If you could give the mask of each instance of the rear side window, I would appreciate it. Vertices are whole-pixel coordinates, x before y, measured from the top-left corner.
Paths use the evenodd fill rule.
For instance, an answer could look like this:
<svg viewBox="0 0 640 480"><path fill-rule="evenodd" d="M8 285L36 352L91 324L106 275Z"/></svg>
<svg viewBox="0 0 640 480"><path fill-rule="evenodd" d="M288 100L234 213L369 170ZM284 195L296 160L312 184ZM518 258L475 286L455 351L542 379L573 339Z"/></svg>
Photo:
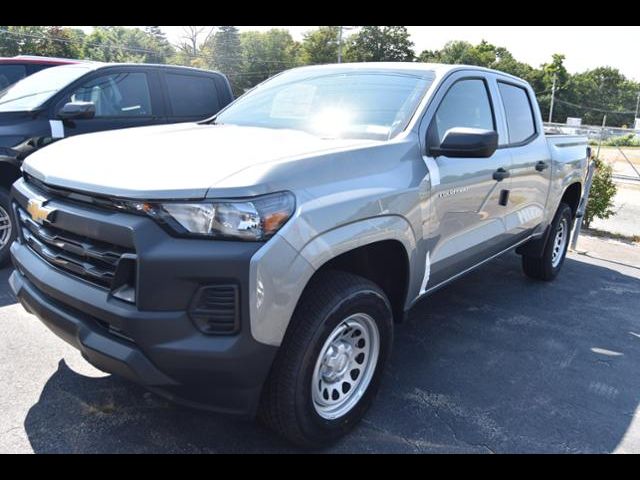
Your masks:
<svg viewBox="0 0 640 480"><path fill-rule="evenodd" d="M218 112L220 108L214 79L209 77L169 73L165 73L170 105L174 116L182 117L197 116L207 117Z"/></svg>
<svg viewBox="0 0 640 480"><path fill-rule="evenodd" d="M5 65L0 65L0 90L1 90L23 78L26 76L26 70L25 66L21 65L16 65L9 64Z"/></svg>
<svg viewBox="0 0 640 480"><path fill-rule="evenodd" d="M536 132L533 113L527 92L524 88L502 82L498 82L498 86L505 110L506 117L509 136L509 143L514 144L521 143L532 137Z"/></svg>
<svg viewBox="0 0 640 480"><path fill-rule="evenodd" d="M123 72L97 77L87 82L73 92L70 98L71 101L81 101L94 102L96 109L96 117L125 117L148 116L153 115L148 82L146 73L136 72Z"/></svg>
<svg viewBox="0 0 640 480"><path fill-rule="evenodd" d="M440 144L448 130L459 127L495 130L493 114L487 89L484 81L480 79L465 79L456 82L447 92L435 115L435 124L437 128L438 137Z"/></svg>

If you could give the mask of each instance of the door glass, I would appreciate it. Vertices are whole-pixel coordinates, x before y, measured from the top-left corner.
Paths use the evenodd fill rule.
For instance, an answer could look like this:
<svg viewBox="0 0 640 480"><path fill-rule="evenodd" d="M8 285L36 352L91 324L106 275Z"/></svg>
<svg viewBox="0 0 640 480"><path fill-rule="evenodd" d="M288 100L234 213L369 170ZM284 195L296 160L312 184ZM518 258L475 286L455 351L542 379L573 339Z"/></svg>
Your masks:
<svg viewBox="0 0 640 480"><path fill-rule="evenodd" d="M81 101L94 102L96 109L96 117L126 117L149 116L153 114L151 104L147 74L139 72L123 72L98 77L91 80L80 87L70 96L70 101Z"/></svg>
<svg viewBox="0 0 640 480"><path fill-rule="evenodd" d="M458 127L475 128L490 130L495 130L493 114L487 90L484 81L479 79L469 79L456 82L448 91L441 103L435 115L435 123L440 143L449 129Z"/></svg>
<svg viewBox="0 0 640 480"><path fill-rule="evenodd" d="M532 137L535 133L535 125L531 106L528 95L525 89L514 85L498 82L499 91L504 105L509 135L509 142L513 144L522 142Z"/></svg>
<svg viewBox="0 0 640 480"><path fill-rule="evenodd" d="M220 110L217 92L214 80L209 77L190 75L185 75L170 73L165 73L169 99L173 115L178 117L199 116L205 117L213 115Z"/></svg>

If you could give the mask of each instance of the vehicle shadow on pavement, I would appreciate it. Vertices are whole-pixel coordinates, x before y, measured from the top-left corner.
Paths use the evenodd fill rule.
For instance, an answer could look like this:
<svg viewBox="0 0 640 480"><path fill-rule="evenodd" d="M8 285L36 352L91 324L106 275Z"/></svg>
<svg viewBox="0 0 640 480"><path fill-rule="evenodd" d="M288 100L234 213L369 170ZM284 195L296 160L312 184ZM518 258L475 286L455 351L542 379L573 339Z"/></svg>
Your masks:
<svg viewBox="0 0 640 480"><path fill-rule="evenodd" d="M518 256L506 255L436 293L413 308L408 320L396 329L395 348L379 397L361 425L328 451L351 452L587 452L640 451L640 426L630 427L640 399L640 314L640 271L614 266L599 266L581 259L568 258L560 276L554 283L537 283L521 275ZM283 452L296 450L254 422L179 407L114 376L91 378L72 371L62 359L57 370L48 380L37 403L31 407L23 424L34 452Z"/></svg>
<svg viewBox="0 0 640 480"><path fill-rule="evenodd" d="M8 285L8 279L14 269L10 267L6 267L1 269L0 270L0 284L4 287L0 289L0 307L2 307L16 303L17 303L17 299L15 297L12 293Z"/></svg>

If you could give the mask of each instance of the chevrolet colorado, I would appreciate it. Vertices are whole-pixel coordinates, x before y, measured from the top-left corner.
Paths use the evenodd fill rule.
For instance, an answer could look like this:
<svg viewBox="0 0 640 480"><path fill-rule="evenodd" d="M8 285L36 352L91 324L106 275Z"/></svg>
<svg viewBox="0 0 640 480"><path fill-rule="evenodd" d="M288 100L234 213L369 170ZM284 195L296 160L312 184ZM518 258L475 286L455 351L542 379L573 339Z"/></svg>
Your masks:
<svg viewBox="0 0 640 480"><path fill-rule="evenodd" d="M260 84L208 120L197 123L147 127L83 135L48 146L28 157L12 190L12 209L20 232L10 251L15 268L9 282L20 303L100 369L127 377L171 399L224 412L255 416L298 445L321 446L345 434L364 414L373 398L392 347L394 325L418 300L497 255L516 248L527 276L552 281L563 265L570 233L582 200L588 160L586 137L546 136L533 90L523 79L478 67L407 63L366 63L304 67L286 71Z"/></svg>

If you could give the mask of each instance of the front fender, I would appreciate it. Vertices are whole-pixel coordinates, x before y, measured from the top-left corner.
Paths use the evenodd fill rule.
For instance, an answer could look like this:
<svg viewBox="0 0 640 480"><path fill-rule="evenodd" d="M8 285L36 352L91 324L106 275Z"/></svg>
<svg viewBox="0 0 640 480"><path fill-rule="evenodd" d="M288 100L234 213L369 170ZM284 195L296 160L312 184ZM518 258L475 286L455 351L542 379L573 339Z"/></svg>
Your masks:
<svg viewBox="0 0 640 480"><path fill-rule="evenodd" d="M391 240L399 241L407 251L411 270L413 265L419 264L412 257L416 251L416 241L410 222L398 215L385 215L356 221L330 230L316 236L298 251L281 234L277 235L253 256L250 263L249 295L251 332L256 341L275 346L280 345L300 297L313 274L327 262L337 256L360 247L380 241ZM419 286L409 285L409 294ZM410 271L411 284L417 275Z"/></svg>

